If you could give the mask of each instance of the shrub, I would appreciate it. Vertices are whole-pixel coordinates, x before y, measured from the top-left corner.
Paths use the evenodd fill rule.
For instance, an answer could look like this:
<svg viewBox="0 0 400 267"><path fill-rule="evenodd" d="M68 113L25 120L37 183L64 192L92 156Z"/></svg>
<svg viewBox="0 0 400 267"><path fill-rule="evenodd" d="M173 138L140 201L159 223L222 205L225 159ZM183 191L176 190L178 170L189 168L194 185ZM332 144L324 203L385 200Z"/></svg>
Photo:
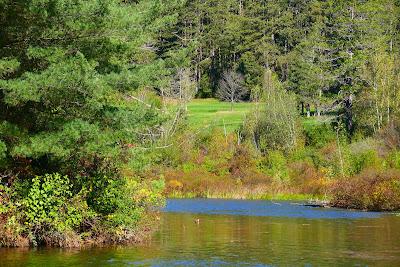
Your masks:
<svg viewBox="0 0 400 267"><path fill-rule="evenodd" d="M70 246L70 243L79 243L79 238L73 234L81 225L83 221L92 215L89 210L84 199L84 194L80 193L73 195L72 188L68 177L57 174L48 174L41 176L36 176L28 184L24 181L17 181L11 186L1 186L1 190L0 214L4 214L1 232L5 232L0 243L7 246L19 246L22 239L27 245L28 241L33 245L45 244L49 245L66 246ZM76 239L71 238L74 235ZM23 188L27 190L21 190Z"/></svg>
<svg viewBox="0 0 400 267"><path fill-rule="evenodd" d="M393 170L381 172L373 170L366 170L360 174L349 179L345 179L338 181L333 190L331 205L342 208L350 208L377 211L385 211L400 210L400 172L397 170Z"/></svg>
<svg viewBox="0 0 400 267"><path fill-rule="evenodd" d="M259 163L259 169L261 169L264 173L273 178L275 182L283 183L287 183L289 179L289 170L287 166L287 162L286 158L282 152L278 151L271 151L265 159Z"/></svg>
<svg viewBox="0 0 400 267"><path fill-rule="evenodd" d="M295 97L292 93L285 90L275 74L268 68L264 74L264 83L260 98L264 102L260 109L255 109L246 119L242 130L241 131L245 140L249 140L255 145L257 149L263 152L274 150L290 151L297 145L298 139L298 115Z"/></svg>
<svg viewBox="0 0 400 267"><path fill-rule="evenodd" d="M209 172L218 176L222 176L228 174L229 172L229 167L228 158L214 158L214 159L210 156L206 156L208 157L205 157L203 162L201 166L206 170Z"/></svg>
<svg viewBox="0 0 400 267"><path fill-rule="evenodd" d="M400 119L399 121L398 119L393 121L383 129L381 130L380 134L379 134L381 138L385 143L386 146L390 149L400 149Z"/></svg>
<svg viewBox="0 0 400 267"><path fill-rule="evenodd" d="M6 156L7 147L6 147L5 143L0 140L0 160L4 159Z"/></svg>
<svg viewBox="0 0 400 267"><path fill-rule="evenodd" d="M250 149L242 145L241 146L237 146L233 155L230 161L229 168L230 173L235 177L243 178L247 172L248 173L251 170L254 165L253 159L254 157L251 152Z"/></svg>
<svg viewBox="0 0 400 267"><path fill-rule="evenodd" d="M26 238L22 238L21 235L24 230L24 226L20 224L20 219L22 214L19 211L21 205L20 202L14 201L13 202L15 193L10 187L6 186L0 184L0 247L25 247L29 245L29 240Z"/></svg>
<svg viewBox="0 0 400 267"><path fill-rule="evenodd" d="M28 226L34 228L39 227L44 224L52 224L59 219L60 213L59 214L61 208L72 195L69 180L66 176L63 177L58 174L47 174L43 176L37 176L32 179L32 184L29 190L28 195L22 202L23 207L25 210L26 221L25 222Z"/></svg>
<svg viewBox="0 0 400 267"><path fill-rule="evenodd" d="M114 213L118 208L121 204L120 202L124 196L123 189L127 182L123 179L111 179L107 177L95 177L92 182L89 183L90 190L89 191L87 200L89 206L99 213L106 215Z"/></svg>
<svg viewBox="0 0 400 267"><path fill-rule="evenodd" d="M56 174L47 174L42 176L37 176L27 183L23 180L14 182L11 186L0 186L0 246L17 246L21 243L25 242L35 246L44 245L65 247L78 246L86 239L93 240L98 239L104 242L127 242L132 238L136 238L135 234L140 221L146 217L145 213L163 204L162 192L164 188L163 180L144 182L136 178L126 178L118 180L104 179L97 178L96 182L88 189L84 187L78 192L74 192L69 177Z"/></svg>
<svg viewBox="0 0 400 267"><path fill-rule="evenodd" d="M326 193L328 186L328 180L325 176L325 172L319 171L308 162L299 162L301 161L289 164L289 169L291 185L296 189L297 189L298 193L317 195L323 195Z"/></svg>
<svg viewBox="0 0 400 267"><path fill-rule="evenodd" d="M349 164L349 159L351 158L351 154L347 144L342 142L339 149L337 142L330 142L321 148L317 149L318 148L307 147L306 152L307 157L303 160L299 161L305 161L312 164L318 171L323 171L326 177L332 178L342 176L347 172Z"/></svg>
<svg viewBox="0 0 400 267"><path fill-rule="evenodd" d="M334 141L336 137L336 135L331 126L325 123L323 124L317 125L313 125L313 127L305 127L304 130L306 140L306 144L307 146L311 146L317 148L321 148L330 143Z"/></svg>
<svg viewBox="0 0 400 267"><path fill-rule="evenodd" d="M163 166L176 167L194 159L196 155L198 148L195 143L198 138L193 138L193 133L190 131L185 131L179 132L174 137L174 142L175 144L165 149L159 150L159 156L156 162L163 165Z"/></svg>
<svg viewBox="0 0 400 267"><path fill-rule="evenodd" d="M227 136L226 137L220 129L214 129L213 131L209 133L211 136L207 143L208 144L204 147L207 149L207 154L210 158L215 159L220 159L227 160L234 151L234 136L235 135L231 134Z"/></svg>
<svg viewBox="0 0 400 267"><path fill-rule="evenodd" d="M326 163L325 161L326 161L324 157L329 154L329 151L321 150L323 151L310 147L305 147L303 148L299 148L295 150L289 155L288 160L290 162L306 162L316 167L316 168L325 167Z"/></svg>
<svg viewBox="0 0 400 267"><path fill-rule="evenodd" d="M391 168L400 169L400 151L392 151L389 155L387 159L389 164L389 165Z"/></svg>
<svg viewBox="0 0 400 267"><path fill-rule="evenodd" d="M360 173L366 169L372 169L379 170L383 169L384 165L384 160L378 155L379 149L383 146L376 140L371 138L367 138L352 143L347 145L348 144L342 144L342 152L344 159L344 171L346 175L350 176L355 175Z"/></svg>
<svg viewBox="0 0 400 267"><path fill-rule="evenodd" d="M372 168L378 170L380 169L380 165L382 165L381 161L377 154L378 153L374 150L370 149L361 153L352 153L350 158L349 161L349 174L354 175L354 174L358 174L365 169L370 168Z"/></svg>
<svg viewBox="0 0 400 267"><path fill-rule="evenodd" d="M116 180L105 179L98 190L93 190L88 195L88 205L107 219L105 222L106 229L102 229L109 232L112 239L114 234L118 236L119 240L126 239L129 235L124 237L118 230L123 229L125 233L133 231L144 216L146 211L149 211L164 204L162 195L165 185L163 179L150 181L141 181L140 179L132 177L133 178L123 178Z"/></svg>

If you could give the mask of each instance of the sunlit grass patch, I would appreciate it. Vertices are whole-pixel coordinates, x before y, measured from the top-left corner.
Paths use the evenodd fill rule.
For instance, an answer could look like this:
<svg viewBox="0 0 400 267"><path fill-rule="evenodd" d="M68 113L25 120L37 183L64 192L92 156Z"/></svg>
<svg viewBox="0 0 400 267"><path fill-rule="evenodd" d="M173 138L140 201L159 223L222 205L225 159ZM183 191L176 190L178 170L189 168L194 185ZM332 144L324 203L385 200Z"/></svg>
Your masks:
<svg viewBox="0 0 400 267"><path fill-rule="evenodd" d="M251 109L256 104L247 102L234 103L232 111L231 108L231 104L227 102L222 102L218 100L214 99L195 99L188 104L188 115L189 125L193 127L217 127L224 128L224 124L228 133L235 130L242 124L244 119L246 115Z"/></svg>
<svg viewBox="0 0 400 267"><path fill-rule="evenodd" d="M227 133L230 133L236 130L242 125L245 118L257 104L253 102L241 102L233 104L233 108L231 111L231 104L228 102L223 102L212 98L207 99L195 99L188 103L188 122L191 127L196 128L213 128L217 127L222 129L226 128ZM304 128L312 128L325 123L330 123L333 117L331 116L327 116L315 117L313 116L309 118L303 117L301 121Z"/></svg>

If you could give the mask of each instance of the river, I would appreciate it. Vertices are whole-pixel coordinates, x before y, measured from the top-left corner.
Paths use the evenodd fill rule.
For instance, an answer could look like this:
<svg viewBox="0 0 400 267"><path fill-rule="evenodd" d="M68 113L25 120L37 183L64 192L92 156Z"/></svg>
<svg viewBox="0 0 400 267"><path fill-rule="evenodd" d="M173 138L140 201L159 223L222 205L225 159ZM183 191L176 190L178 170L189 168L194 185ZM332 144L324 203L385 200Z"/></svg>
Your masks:
<svg viewBox="0 0 400 267"><path fill-rule="evenodd" d="M24 250L12 249L0 249L0 266L32 266L36 267L53 266L400 266L400 217L389 213L380 213L306 207L296 202L249 201L243 200L184 199L182 200L168 200L167 205L162 214L160 228L148 244L137 246L86 249L80 250L45 249Z"/></svg>

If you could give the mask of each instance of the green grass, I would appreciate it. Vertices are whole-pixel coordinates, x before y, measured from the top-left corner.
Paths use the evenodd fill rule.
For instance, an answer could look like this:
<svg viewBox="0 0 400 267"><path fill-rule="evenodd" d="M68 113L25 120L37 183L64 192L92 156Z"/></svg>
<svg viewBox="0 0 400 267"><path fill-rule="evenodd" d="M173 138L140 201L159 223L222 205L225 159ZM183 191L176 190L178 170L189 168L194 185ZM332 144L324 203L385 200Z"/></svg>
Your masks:
<svg viewBox="0 0 400 267"><path fill-rule="evenodd" d="M188 105L188 121L190 126L196 128L201 128L210 129L214 127L223 128L224 126L224 122L228 133L233 132L241 126L245 117L252 109L255 105L255 103L247 102L234 103L232 111L231 106L229 102L222 102L216 99L193 99ZM304 128L312 128L325 122L329 123L332 116L323 116L319 118L315 117L307 118L303 116L302 123Z"/></svg>
<svg viewBox="0 0 400 267"><path fill-rule="evenodd" d="M225 126L228 132L231 132L235 130L242 124L246 114L248 113L255 104L246 102L238 103L234 103L232 112L230 103L226 102L222 102L215 99L195 99L188 104L188 115L189 125L195 127L204 128L211 127L219 127L223 128L225 122Z"/></svg>
<svg viewBox="0 0 400 267"><path fill-rule="evenodd" d="M331 115L329 116L314 117L306 118L307 117L302 118L302 124L305 130L310 129L311 129L323 124L325 124L324 123L329 125L334 118L335 117Z"/></svg>

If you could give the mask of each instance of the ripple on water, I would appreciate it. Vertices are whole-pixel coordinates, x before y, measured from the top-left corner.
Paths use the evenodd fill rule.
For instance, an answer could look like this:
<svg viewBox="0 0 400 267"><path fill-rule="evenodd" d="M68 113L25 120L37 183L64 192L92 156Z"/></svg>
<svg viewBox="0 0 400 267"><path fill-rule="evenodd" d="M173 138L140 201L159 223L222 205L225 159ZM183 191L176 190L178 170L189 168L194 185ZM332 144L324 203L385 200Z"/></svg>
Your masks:
<svg viewBox="0 0 400 267"><path fill-rule="evenodd" d="M127 263L127 265L134 266L150 266L154 267L177 266L199 266L203 267L220 266L224 267L225 266L234 266L243 267L247 266L262 267L269 267L273 265L266 265L258 263L238 262L230 262L219 259L202 260L194 259L186 259L184 260L162 260L154 261L150 260L131 262Z"/></svg>
<svg viewBox="0 0 400 267"><path fill-rule="evenodd" d="M282 201L276 202L261 200L256 200L252 201L246 200L234 200L212 199L169 199L166 206L163 211L166 212L199 214L209 214L213 215L217 214L224 215L253 216L280 217L315 219L349 219L372 218L379 218L386 213L356 211L331 208L315 208L302 205L304 203L298 202Z"/></svg>

